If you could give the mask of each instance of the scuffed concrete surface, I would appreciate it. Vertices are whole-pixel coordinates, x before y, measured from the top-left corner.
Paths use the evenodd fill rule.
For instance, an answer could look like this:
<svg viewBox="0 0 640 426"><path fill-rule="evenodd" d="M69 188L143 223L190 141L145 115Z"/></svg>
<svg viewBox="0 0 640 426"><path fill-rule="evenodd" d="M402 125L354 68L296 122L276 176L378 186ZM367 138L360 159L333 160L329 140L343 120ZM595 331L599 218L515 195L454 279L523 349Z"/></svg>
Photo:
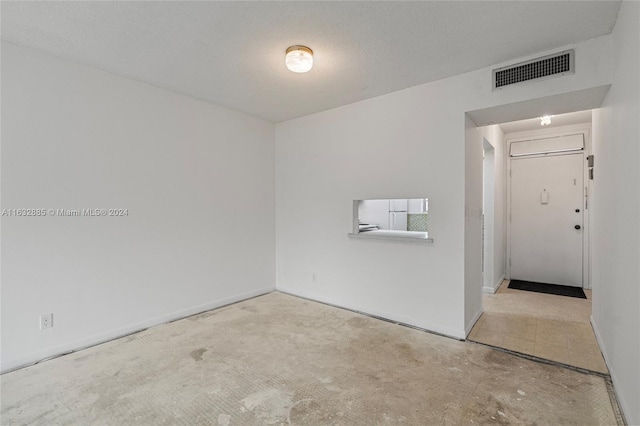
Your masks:
<svg viewBox="0 0 640 426"><path fill-rule="evenodd" d="M516 424L565 425L617 424L603 378L558 367L537 363L479 345L449 339L282 294L274 293L158 327L1 376L2 425L129 425L347 425Z"/></svg>

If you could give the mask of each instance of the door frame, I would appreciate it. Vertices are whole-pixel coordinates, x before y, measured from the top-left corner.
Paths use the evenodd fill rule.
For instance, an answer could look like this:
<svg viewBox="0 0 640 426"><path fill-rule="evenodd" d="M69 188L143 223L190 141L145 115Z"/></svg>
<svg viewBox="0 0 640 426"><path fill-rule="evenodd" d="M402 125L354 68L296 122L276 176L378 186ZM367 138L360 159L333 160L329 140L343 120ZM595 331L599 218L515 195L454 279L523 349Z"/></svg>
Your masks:
<svg viewBox="0 0 640 426"><path fill-rule="evenodd" d="M495 147L486 137L482 137L483 143L483 180L482 203L483 214L482 215L482 270L483 292L493 294L496 290L495 264L494 260L495 248L495 229L496 225L495 214L495 194L497 190L495 180Z"/></svg>
<svg viewBox="0 0 640 426"><path fill-rule="evenodd" d="M589 216L591 207L589 198L591 184L588 174L588 168L586 164L586 157L591 154L591 123L582 124L530 131L507 134L505 134L506 180L506 206L507 210L506 215L506 275L507 279L511 279L511 167L510 144L514 142L518 142L579 134L583 135L585 147L583 153L585 161L583 163L583 210L584 214L583 219L583 247L582 260L583 289L591 289L590 258L590 223ZM544 155L531 156L532 158L537 157L564 155L568 154L550 154Z"/></svg>

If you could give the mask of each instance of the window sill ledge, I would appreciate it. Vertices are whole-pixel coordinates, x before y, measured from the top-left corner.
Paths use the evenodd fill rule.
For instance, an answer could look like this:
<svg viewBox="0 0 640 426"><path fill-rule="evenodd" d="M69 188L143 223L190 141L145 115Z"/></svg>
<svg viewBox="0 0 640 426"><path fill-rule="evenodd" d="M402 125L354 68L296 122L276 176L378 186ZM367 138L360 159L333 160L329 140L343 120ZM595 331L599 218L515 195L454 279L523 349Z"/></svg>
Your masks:
<svg viewBox="0 0 640 426"><path fill-rule="evenodd" d="M433 238L428 238L428 234L425 232L403 231L379 230L370 231L357 233L348 233L349 238L362 239L387 240L388 241L399 241L426 244L433 244L434 242Z"/></svg>

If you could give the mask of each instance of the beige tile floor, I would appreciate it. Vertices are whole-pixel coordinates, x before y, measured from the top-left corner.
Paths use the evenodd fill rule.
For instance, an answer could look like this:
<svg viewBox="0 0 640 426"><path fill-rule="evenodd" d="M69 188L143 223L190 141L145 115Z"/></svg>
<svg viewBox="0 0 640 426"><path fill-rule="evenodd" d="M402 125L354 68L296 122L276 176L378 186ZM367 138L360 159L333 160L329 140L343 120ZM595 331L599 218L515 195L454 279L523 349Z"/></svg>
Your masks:
<svg viewBox="0 0 640 426"><path fill-rule="evenodd" d="M468 336L468 340L503 348L513 351L546 359L597 372L608 374L608 370L601 353L590 323L591 307L591 291L585 290L588 299L582 299L509 289L506 279L496 293L483 295L484 312Z"/></svg>

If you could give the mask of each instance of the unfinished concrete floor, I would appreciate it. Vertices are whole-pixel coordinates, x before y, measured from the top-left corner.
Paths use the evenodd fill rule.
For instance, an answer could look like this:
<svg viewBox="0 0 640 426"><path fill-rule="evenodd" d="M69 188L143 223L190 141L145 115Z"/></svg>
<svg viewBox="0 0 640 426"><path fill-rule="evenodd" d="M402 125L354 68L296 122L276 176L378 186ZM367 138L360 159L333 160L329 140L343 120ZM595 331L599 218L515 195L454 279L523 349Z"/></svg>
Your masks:
<svg viewBox="0 0 640 426"><path fill-rule="evenodd" d="M289 425L345 425L518 424L563 425L617 424L604 378L531 361L470 342L457 341L279 293L274 293L165 325L3 375L1 379L3 425L161 425Z"/></svg>
<svg viewBox="0 0 640 426"><path fill-rule="evenodd" d="M592 306L590 290L585 290L588 299L583 299L512 289L508 288L509 281L505 280L495 294L483 294L484 313L469 334L468 339L474 341L495 346L584 369L608 375L608 371L590 322Z"/></svg>

